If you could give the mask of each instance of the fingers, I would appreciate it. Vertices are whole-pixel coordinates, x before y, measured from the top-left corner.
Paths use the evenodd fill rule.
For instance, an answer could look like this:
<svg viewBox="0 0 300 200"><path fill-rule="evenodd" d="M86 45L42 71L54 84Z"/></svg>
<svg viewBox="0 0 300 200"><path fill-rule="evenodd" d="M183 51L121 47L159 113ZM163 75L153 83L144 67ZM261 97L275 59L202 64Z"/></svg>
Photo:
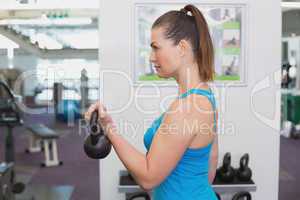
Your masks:
<svg viewBox="0 0 300 200"><path fill-rule="evenodd" d="M101 102L97 102L93 104L88 108L88 109L85 114L85 120L88 121L90 120L92 113L96 110L98 110L98 104Z"/></svg>
<svg viewBox="0 0 300 200"><path fill-rule="evenodd" d="M100 118L104 118L106 115L107 110L105 106L99 101L95 103L90 106L85 114L85 120L89 121L93 112L96 110L98 110L99 119Z"/></svg>
<svg viewBox="0 0 300 200"><path fill-rule="evenodd" d="M105 118L106 117L106 113L107 109L103 106L105 105L102 105L100 102L98 107L98 109L99 107L98 112L100 118Z"/></svg>

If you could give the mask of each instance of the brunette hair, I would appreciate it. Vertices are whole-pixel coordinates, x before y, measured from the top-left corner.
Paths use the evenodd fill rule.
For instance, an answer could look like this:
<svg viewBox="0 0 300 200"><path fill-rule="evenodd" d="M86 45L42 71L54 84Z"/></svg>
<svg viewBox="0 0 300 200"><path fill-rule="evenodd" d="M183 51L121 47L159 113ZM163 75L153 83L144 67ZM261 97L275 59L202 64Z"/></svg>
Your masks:
<svg viewBox="0 0 300 200"><path fill-rule="evenodd" d="M157 19L152 26L152 29L162 27L166 29L164 34L167 39L173 40L176 46L182 39L188 40L191 44L193 49L194 55L197 61L200 73L200 77L202 81L212 81L214 76L214 50L212 41L207 23L202 13L196 6L190 4L187 5L179 11L170 11L164 14ZM191 15L188 15L190 11Z"/></svg>

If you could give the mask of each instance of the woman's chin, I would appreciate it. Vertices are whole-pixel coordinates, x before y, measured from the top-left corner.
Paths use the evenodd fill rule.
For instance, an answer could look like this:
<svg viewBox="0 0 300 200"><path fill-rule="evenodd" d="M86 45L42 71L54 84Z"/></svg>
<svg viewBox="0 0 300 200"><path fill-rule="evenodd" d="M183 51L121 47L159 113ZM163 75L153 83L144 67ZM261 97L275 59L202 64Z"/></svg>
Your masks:
<svg viewBox="0 0 300 200"><path fill-rule="evenodd" d="M156 72L156 75L160 78L162 78L167 79L172 77L170 76L169 75L158 72Z"/></svg>
<svg viewBox="0 0 300 200"><path fill-rule="evenodd" d="M156 73L156 75L160 78L169 78L169 77L160 73Z"/></svg>

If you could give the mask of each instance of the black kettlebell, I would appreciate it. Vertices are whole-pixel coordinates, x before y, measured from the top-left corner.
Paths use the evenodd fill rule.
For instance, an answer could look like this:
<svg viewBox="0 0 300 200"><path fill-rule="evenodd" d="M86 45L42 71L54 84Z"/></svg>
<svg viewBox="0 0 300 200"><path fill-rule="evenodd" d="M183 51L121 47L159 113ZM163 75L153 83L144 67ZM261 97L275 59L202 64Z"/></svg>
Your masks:
<svg viewBox="0 0 300 200"><path fill-rule="evenodd" d="M239 192L234 195L232 199L233 200L245 200L246 197L246 200L251 200L252 198L251 194L249 192L243 191L244 192Z"/></svg>
<svg viewBox="0 0 300 200"><path fill-rule="evenodd" d="M227 183L233 182L235 176L235 172L233 167L231 165L231 155L228 151L224 156L223 160L223 164L217 171L217 175L220 181Z"/></svg>
<svg viewBox="0 0 300 200"><path fill-rule="evenodd" d="M242 181L243 182L248 182L250 181L252 176L252 172L248 165L249 163L249 154L247 153L243 155L240 160L240 166L238 170L237 171L237 176L238 180Z"/></svg>
<svg viewBox="0 0 300 200"><path fill-rule="evenodd" d="M86 139L84 145L84 150L87 156L94 159L102 159L104 158L110 153L111 149L111 144L109 140L105 135L103 129L98 122L98 112L97 110L92 113L92 115L90 121L89 130L90 134Z"/></svg>

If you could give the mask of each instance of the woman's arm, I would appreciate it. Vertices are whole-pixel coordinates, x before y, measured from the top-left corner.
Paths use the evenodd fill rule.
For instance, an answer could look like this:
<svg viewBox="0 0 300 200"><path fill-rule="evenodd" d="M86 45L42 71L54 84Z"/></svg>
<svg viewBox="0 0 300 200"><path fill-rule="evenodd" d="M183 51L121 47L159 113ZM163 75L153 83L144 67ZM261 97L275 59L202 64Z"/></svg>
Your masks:
<svg viewBox="0 0 300 200"><path fill-rule="evenodd" d="M100 103L96 104L90 108L85 117L89 120L89 117L94 110L98 109L101 123L119 158L139 185L145 189L150 190L161 183L171 172L174 169L196 134L201 130L200 126L190 130L198 119L199 124L207 120L207 115L197 112L197 109L192 107L194 105L187 106L188 103L188 98L183 100L176 100L165 114L162 122L153 139L150 149L146 155L139 151L122 137L114 127L111 117L105 112L105 108ZM206 135L202 136L207 139Z"/></svg>
<svg viewBox="0 0 300 200"><path fill-rule="evenodd" d="M218 136L216 135L213 143L212 150L210 155L209 170L209 182L212 183L215 177L218 164Z"/></svg>
<svg viewBox="0 0 300 200"><path fill-rule="evenodd" d="M147 155L140 152L123 138L113 126L113 123L110 116L105 112L105 108L99 103L91 107L85 116L88 120L91 114L95 109L99 110L100 121L106 131L106 133L114 148L119 158L140 186L147 190L150 190L161 183L175 167L190 144L195 134L186 128L193 126L189 122L194 122L195 118L199 120L199 114L192 113L188 112L184 109L180 109L181 104L186 104L186 101L178 100L173 103L167 113L165 113L164 118L160 127L154 137L150 148Z"/></svg>
<svg viewBox="0 0 300 200"><path fill-rule="evenodd" d="M149 151L146 155L140 152L130 144L120 135L115 131L110 131L108 136L119 158L140 186L147 190L150 190L161 183L175 167L189 145L193 137L192 133L188 134L184 134L184 120L188 118L188 113L178 108L178 102L176 102L171 105L169 112L165 114L161 125L154 137Z"/></svg>

